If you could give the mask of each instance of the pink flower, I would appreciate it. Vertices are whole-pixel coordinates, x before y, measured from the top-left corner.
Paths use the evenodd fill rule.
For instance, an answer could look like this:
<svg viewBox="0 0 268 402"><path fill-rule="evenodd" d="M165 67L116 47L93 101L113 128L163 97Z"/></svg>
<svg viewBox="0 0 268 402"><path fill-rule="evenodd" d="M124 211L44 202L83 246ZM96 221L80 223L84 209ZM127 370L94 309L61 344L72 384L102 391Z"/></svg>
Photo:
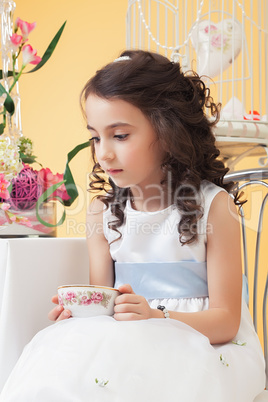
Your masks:
<svg viewBox="0 0 268 402"><path fill-rule="evenodd" d="M38 176L40 184L43 186L43 191L47 190L49 187L60 182L61 181L63 181L63 174L56 173L58 174L54 175L49 168L43 168L38 172ZM65 201L69 199L70 199L70 197L67 192L64 184L63 183L53 194L53 196L57 196L61 198L61 199Z"/></svg>
<svg viewBox="0 0 268 402"><path fill-rule="evenodd" d="M103 300L103 296L101 292L94 292L91 296L91 300L95 303L99 303Z"/></svg>
<svg viewBox="0 0 268 402"><path fill-rule="evenodd" d="M90 305L92 302L92 300L87 298L87 296L82 296L81 299L81 304L84 305Z"/></svg>
<svg viewBox="0 0 268 402"><path fill-rule="evenodd" d="M63 305L63 301L61 296L59 294L58 297L59 305Z"/></svg>
<svg viewBox="0 0 268 402"><path fill-rule="evenodd" d="M33 49L31 45L27 44L29 45L25 45L22 49L23 65L24 66L25 66L30 63L31 64L37 65L38 64L41 62L42 58L36 55L37 53L37 51Z"/></svg>
<svg viewBox="0 0 268 402"><path fill-rule="evenodd" d="M28 218L22 216L14 215L14 217L10 216L10 220L19 224L21 224L30 228L32 227L32 223L30 222ZM15 216L15 220L14 218Z"/></svg>
<svg viewBox="0 0 268 402"><path fill-rule="evenodd" d="M30 227L34 227L33 226L29 219L25 217L19 217L19 219L18 223L19 223L26 226L27 227L32 228Z"/></svg>
<svg viewBox="0 0 268 402"><path fill-rule="evenodd" d="M10 197L8 189L7 189L10 184L11 183L6 180L5 181L5 176L2 172L2 174L0 174L0 198L7 199Z"/></svg>
<svg viewBox="0 0 268 402"><path fill-rule="evenodd" d="M38 173L40 179L43 185L44 189L46 189L50 187L50 186L59 182L63 180L63 174L56 173L55 176L49 168L42 168Z"/></svg>
<svg viewBox="0 0 268 402"><path fill-rule="evenodd" d="M223 39L221 34L216 34L212 36L211 40L211 44L212 46L220 49L220 48L224 47L225 43L226 45L227 38L223 37Z"/></svg>
<svg viewBox="0 0 268 402"><path fill-rule="evenodd" d="M217 27L214 25L209 25L204 28L205 33L209 34L207 33L217 30Z"/></svg>
<svg viewBox="0 0 268 402"><path fill-rule="evenodd" d="M5 202L4 202L0 204L0 208L4 211L8 211L6 210L10 209L10 204Z"/></svg>
<svg viewBox="0 0 268 402"><path fill-rule="evenodd" d="M22 33L24 42L27 38L28 38L29 34L36 26L36 22L30 23L27 22L22 20L19 18L17 18L15 22L15 33L19 27Z"/></svg>
<svg viewBox="0 0 268 402"><path fill-rule="evenodd" d="M13 34L10 38L11 46L13 51L16 52L18 48L22 43L23 38L22 37L22 36L15 33L13 33Z"/></svg>
<svg viewBox="0 0 268 402"><path fill-rule="evenodd" d="M67 292L65 296L66 300L71 300L76 298L76 294L73 292Z"/></svg>

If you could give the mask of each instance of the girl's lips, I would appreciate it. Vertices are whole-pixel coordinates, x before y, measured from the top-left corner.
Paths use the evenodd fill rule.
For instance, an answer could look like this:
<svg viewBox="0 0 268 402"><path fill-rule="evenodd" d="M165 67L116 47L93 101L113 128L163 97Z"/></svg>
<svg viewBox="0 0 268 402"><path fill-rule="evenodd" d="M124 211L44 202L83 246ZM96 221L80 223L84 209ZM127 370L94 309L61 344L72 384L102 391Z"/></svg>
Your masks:
<svg viewBox="0 0 268 402"><path fill-rule="evenodd" d="M122 169L108 169L107 171L109 175L115 175L123 171Z"/></svg>

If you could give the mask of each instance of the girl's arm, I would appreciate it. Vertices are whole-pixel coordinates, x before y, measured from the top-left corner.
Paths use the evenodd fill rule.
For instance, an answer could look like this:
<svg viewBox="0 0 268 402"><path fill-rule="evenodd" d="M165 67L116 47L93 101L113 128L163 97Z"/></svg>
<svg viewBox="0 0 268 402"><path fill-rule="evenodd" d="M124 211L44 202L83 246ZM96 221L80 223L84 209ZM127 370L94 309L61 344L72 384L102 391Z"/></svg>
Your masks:
<svg viewBox="0 0 268 402"><path fill-rule="evenodd" d="M190 313L185 313L170 311L170 318L181 321L189 325L209 338L211 344L224 343L231 340L236 334L240 325L242 280L240 237L240 226L236 208L230 196L224 192L221 192L215 196L211 206L208 219L207 250L207 270L209 297L209 309L205 311ZM128 285L124 285L119 289L123 294L116 299L115 313L114 317L118 320L129 320L151 318L163 318L163 312L155 309L151 309L144 298L133 293L132 288Z"/></svg>
<svg viewBox="0 0 268 402"><path fill-rule="evenodd" d="M87 240L89 255L90 277L90 284L93 285L114 287L114 274L113 261L110 254L108 242L103 233L103 211L104 205L99 199L95 199L90 205L87 215Z"/></svg>
<svg viewBox="0 0 268 402"><path fill-rule="evenodd" d="M113 262L110 255L108 243L103 233L103 203L96 199L91 204L88 210L87 217L87 240L89 253L90 275L90 284L95 285L100 285L112 287L114 283ZM50 311L48 315L48 318L53 321L58 321L66 319L70 317L71 313L68 309L64 309L63 306L59 305L58 304L58 296L56 295L51 298L53 303L57 304L57 306Z"/></svg>

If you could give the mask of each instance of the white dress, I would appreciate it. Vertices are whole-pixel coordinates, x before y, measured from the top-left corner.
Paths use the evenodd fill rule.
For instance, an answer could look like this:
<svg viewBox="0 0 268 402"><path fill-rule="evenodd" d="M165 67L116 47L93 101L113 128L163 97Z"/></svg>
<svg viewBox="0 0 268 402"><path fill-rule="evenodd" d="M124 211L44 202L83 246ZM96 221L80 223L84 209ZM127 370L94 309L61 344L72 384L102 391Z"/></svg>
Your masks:
<svg viewBox="0 0 268 402"><path fill-rule="evenodd" d="M253 402L265 387L265 373L263 353L245 302L242 300L242 312L240 328L233 342L212 346L207 338L189 326L173 319L153 319L127 322L118 322L111 317L73 318L59 322L39 332L25 348L6 384L0 397L1 402L151 402ZM145 295L153 309L160 304L164 305L170 310L193 312L207 309L209 305L205 270L207 217L212 200L221 188L203 181L201 195L204 208L204 215L199 225L199 239L197 244L180 246L176 226L180 215L172 205L162 211L147 213L133 210L128 202L125 210L126 222L120 229L123 238L111 244L110 251L116 265L116 286L122 283L130 283L136 293ZM119 235L105 227L111 218L109 210L104 213L105 235L110 243Z"/></svg>

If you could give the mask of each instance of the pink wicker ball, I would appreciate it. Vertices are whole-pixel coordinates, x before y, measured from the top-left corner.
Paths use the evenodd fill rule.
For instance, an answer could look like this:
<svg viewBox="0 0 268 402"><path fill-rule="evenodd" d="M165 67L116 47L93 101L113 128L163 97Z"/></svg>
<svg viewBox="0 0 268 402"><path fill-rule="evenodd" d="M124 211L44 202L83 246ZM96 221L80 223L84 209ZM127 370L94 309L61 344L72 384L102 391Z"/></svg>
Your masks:
<svg viewBox="0 0 268 402"><path fill-rule="evenodd" d="M7 201L10 202L12 208L18 210L26 210L33 209L39 197L42 193L42 187L38 180L38 176L37 172L33 170L30 166L26 165L25 166L18 175L17 177L12 180L12 190L10 194L10 199Z"/></svg>

